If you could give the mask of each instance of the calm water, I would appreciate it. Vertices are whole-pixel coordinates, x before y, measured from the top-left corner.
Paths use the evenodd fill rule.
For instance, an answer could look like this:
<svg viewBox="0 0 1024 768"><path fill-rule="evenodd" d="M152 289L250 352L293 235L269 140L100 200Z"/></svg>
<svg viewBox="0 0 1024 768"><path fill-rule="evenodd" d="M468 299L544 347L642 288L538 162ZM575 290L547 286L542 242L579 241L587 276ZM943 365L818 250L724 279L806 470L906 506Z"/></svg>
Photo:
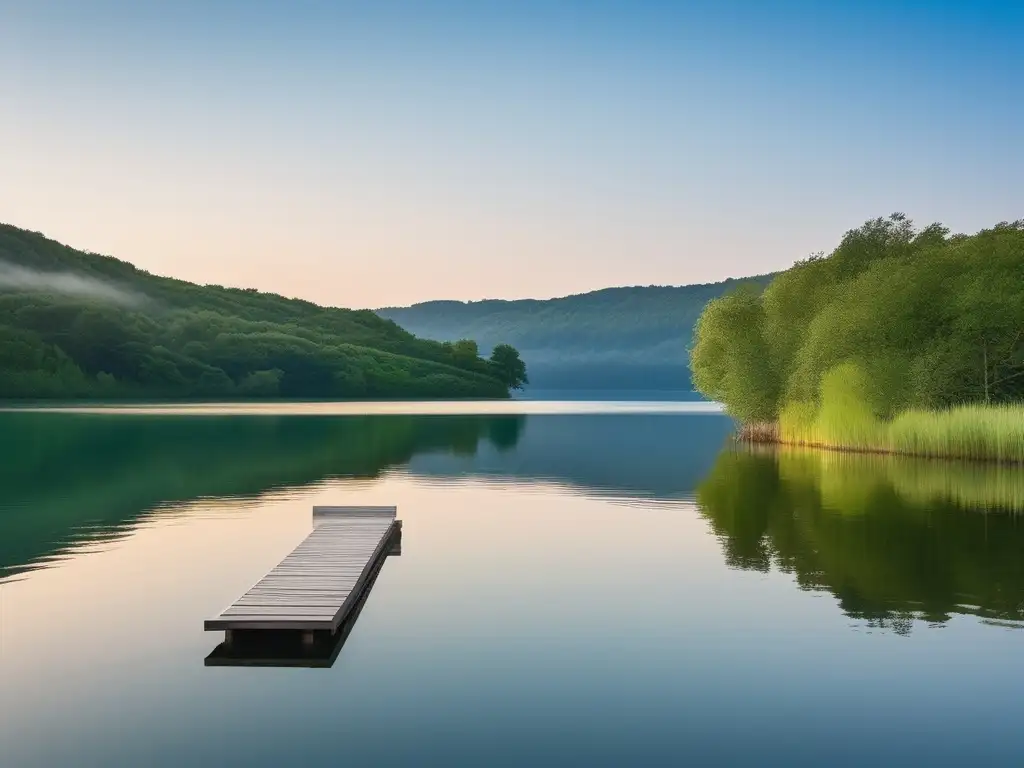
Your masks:
<svg viewBox="0 0 1024 768"><path fill-rule="evenodd" d="M350 410L306 405L285 416L266 409L163 409L158 413L0 413L0 766L333 765L1024 765L1020 725L1024 688L1024 475L1012 469L788 452L746 452L729 448L730 420L703 405L652 401L641 405L524 403L494 408L440 406ZM356 623L330 669L204 667L221 636L202 631L202 621L232 601L308 533L313 504L397 504L404 524L401 556L388 559Z"/></svg>

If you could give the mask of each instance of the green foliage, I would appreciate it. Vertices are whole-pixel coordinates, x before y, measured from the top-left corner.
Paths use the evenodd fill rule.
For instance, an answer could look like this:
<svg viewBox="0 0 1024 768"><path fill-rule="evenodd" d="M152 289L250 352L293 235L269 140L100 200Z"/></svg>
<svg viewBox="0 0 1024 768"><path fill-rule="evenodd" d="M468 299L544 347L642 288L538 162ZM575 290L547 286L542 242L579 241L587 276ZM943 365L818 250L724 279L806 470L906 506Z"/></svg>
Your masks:
<svg viewBox="0 0 1024 768"><path fill-rule="evenodd" d="M1000 224L971 236L951 236L937 223L918 231L904 215L895 214L850 231L831 255L812 257L775 277L760 297L732 296L710 303L699 321L692 357L695 383L703 393L725 403L730 412L745 420L779 420L795 430L812 403L820 437L864 419L849 408L867 408L873 419L889 419L908 409L940 409L969 402L1008 403L1024 398L1024 249L1024 221ZM841 393L825 396L825 377L833 371L838 378L856 369L859 390L847 406L834 406ZM850 437L860 445L871 437L866 433Z"/></svg>
<svg viewBox="0 0 1024 768"><path fill-rule="evenodd" d="M778 438L784 442L799 445L815 445L818 437L816 426L818 406L814 401L790 401L784 406L778 420Z"/></svg>
<svg viewBox="0 0 1024 768"><path fill-rule="evenodd" d="M277 397L280 393L280 383L285 373L279 369L255 371L250 373L239 381L237 389L239 395L257 397Z"/></svg>
<svg viewBox="0 0 1024 768"><path fill-rule="evenodd" d="M499 344L494 349L490 358L489 362L497 378L509 389L522 389L524 384L529 383L525 364L521 359L517 349L507 344Z"/></svg>
<svg viewBox="0 0 1024 768"><path fill-rule="evenodd" d="M851 363L844 363L826 373L822 380L819 402L795 401L785 405L779 420L780 439L787 443L921 456L995 460L1005 462L1024 462L1024 404L972 404L937 410L912 409L901 412L891 419L882 419L870 405L874 389L872 381L861 368Z"/></svg>
<svg viewBox="0 0 1024 768"><path fill-rule="evenodd" d="M79 290L0 291L0 398L152 397L229 398L507 397L509 391L492 365L479 357L475 341L461 341L451 346L421 339L369 311L335 309L255 291L196 285L151 275L113 258L77 251L30 232L0 224L0 264L44 276L72 276Z"/></svg>
<svg viewBox="0 0 1024 768"><path fill-rule="evenodd" d="M476 341L463 339L458 341L451 345L452 355L453 359L471 362L476 360L479 356L479 350Z"/></svg>
<svg viewBox="0 0 1024 768"><path fill-rule="evenodd" d="M1024 462L1024 405L1018 404L988 405L976 404L961 406L938 412L914 410L901 413L887 425L886 435L887 445L895 452L923 455L994 459L1006 462Z"/></svg>
<svg viewBox="0 0 1024 768"><path fill-rule="evenodd" d="M823 378L820 391L820 401L815 423L818 441L825 444L861 449L880 448L884 439L884 427L870 406L871 382L865 373L857 366L851 363L844 363L828 371Z"/></svg>
<svg viewBox="0 0 1024 768"><path fill-rule="evenodd" d="M730 413L737 418L747 421L771 418L777 395L776 378L764 332L764 310L760 292L753 287L743 287L718 299L712 300L702 314L695 329L691 363L694 385L708 397L725 402Z"/></svg>

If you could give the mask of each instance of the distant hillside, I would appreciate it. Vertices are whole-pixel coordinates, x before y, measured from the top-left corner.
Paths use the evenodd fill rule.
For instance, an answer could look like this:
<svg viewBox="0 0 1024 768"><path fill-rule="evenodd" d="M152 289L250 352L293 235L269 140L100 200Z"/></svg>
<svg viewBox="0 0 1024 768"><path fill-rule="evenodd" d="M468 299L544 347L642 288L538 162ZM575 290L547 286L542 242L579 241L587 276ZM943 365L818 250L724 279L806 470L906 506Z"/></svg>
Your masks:
<svg viewBox="0 0 1024 768"><path fill-rule="evenodd" d="M531 384L536 388L655 389L682 389L690 387L687 352L695 323L707 302L748 281L767 284L771 275L707 284L676 287L641 287L613 288L551 300L488 300L476 302L432 301L405 308L378 309L378 315L394 321L421 337L445 341L474 338L485 352L498 342L515 345L528 365Z"/></svg>
<svg viewBox="0 0 1024 768"><path fill-rule="evenodd" d="M75 250L35 233L0 223L0 398L105 398L272 397L311 398L380 397L508 397L502 368L461 349L418 338L370 311L335 309L257 291L198 285L152 275L115 258Z"/></svg>

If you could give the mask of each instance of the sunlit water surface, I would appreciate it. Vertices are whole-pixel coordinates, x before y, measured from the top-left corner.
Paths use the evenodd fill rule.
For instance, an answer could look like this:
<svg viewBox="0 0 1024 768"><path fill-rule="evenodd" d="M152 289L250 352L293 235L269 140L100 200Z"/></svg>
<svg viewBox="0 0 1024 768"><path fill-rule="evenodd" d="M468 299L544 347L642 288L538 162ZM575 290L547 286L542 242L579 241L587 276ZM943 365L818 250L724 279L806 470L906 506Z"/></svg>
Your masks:
<svg viewBox="0 0 1024 768"><path fill-rule="evenodd" d="M0 413L0 766L444 765L1012 765L1024 763L1019 727L1024 681L1024 527L1020 523L1024 484L1019 470L730 448L730 419L699 403L533 403L478 405L185 407L70 413ZM333 667L320 669L206 667L203 661L222 638L202 626L308 535L313 504L397 504L403 524L402 555L388 559Z"/></svg>

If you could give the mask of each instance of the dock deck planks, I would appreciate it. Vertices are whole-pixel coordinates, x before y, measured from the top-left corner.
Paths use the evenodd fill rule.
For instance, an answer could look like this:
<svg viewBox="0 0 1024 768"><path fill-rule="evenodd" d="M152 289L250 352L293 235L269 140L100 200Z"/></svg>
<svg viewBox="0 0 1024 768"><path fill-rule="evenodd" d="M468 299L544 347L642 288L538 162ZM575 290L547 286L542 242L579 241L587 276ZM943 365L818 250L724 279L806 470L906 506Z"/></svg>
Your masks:
<svg viewBox="0 0 1024 768"><path fill-rule="evenodd" d="M313 507L313 531L285 558L234 603L204 624L207 631L291 630L336 632L358 601L369 577L387 556L401 524L396 518L396 507Z"/></svg>

